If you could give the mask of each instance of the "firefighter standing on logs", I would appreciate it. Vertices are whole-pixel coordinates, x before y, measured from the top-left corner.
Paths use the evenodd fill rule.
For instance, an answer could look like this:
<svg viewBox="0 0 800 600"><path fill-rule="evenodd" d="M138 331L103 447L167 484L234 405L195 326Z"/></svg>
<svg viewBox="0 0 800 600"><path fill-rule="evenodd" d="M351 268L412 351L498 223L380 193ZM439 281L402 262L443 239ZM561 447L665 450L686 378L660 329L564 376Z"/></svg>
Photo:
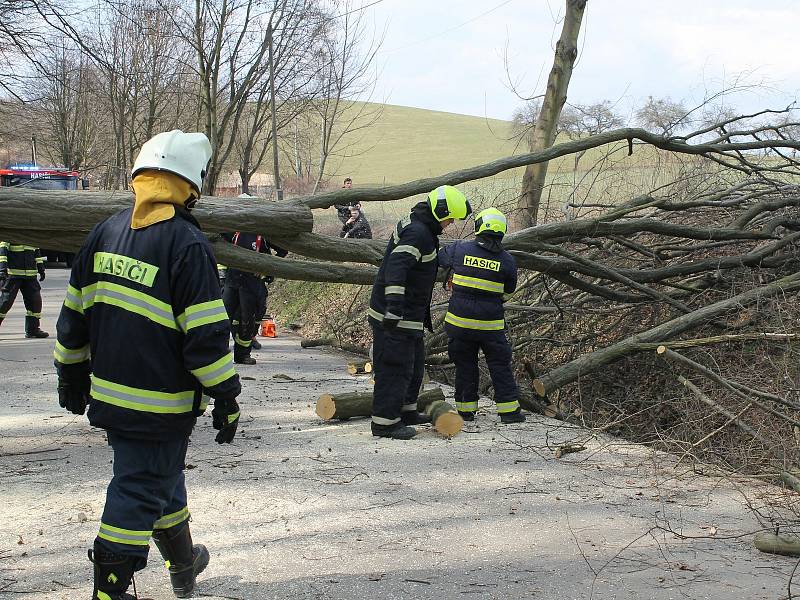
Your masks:
<svg viewBox="0 0 800 600"><path fill-rule="evenodd" d="M503 302L515 291L517 283L517 267L514 258L502 248L502 239L507 231L507 219L498 209L490 208L479 212L475 219L475 240L457 242L446 247L439 254L440 267L452 270L452 294L445 320L445 327L448 337L448 352L456 367L455 394L456 408L465 421L473 421L478 407L478 392L479 378L478 351L483 351L491 376L497 409L502 423L514 423L526 421L519 404L519 390L514 377L511 363L512 351L504 331L505 327Z"/></svg>
<svg viewBox="0 0 800 600"><path fill-rule="evenodd" d="M215 401L212 413L217 443L232 443L240 417L236 399L242 389L228 347L229 321L221 299L213 251L189 211L198 200L212 148L205 135L174 130L156 136L144 144L131 172L136 203L95 227L76 256L64 304L57 324L58 338L54 352L58 378L59 405L76 414L83 414L88 403L90 424L105 429L114 454L113 477L109 485L100 528L89 555L94 565L94 600L134 600L127 592L134 573L146 565L151 536L166 562L175 596L190 597L197 576L208 565L209 553L203 545L192 545L183 468L190 434L210 395Z"/></svg>
<svg viewBox="0 0 800 600"><path fill-rule="evenodd" d="M40 325L42 307L41 286L39 282L45 280L45 271L44 260L38 248L22 245L17 245L6 242L0 242L0 325L13 305L18 293L21 291L26 310L25 327L25 338L47 338L49 334L41 330Z"/></svg>
<svg viewBox="0 0 800 600"><path fill-rule="evenodd" d="M430 303L438 269L438 235L456 219L463 220L471 213L471 207L462 193L453 186L441 186L430 193L427 200L416 205L409 216L399 221L388 244L373 287L368 314L373 333L373 350L375 381L371 429L374 436L402 439L410 439L416 435L416 430L410 426L430 421L428 416L417 412L417 399L424 373L424 351L423 328L431 330Z"/></svg>

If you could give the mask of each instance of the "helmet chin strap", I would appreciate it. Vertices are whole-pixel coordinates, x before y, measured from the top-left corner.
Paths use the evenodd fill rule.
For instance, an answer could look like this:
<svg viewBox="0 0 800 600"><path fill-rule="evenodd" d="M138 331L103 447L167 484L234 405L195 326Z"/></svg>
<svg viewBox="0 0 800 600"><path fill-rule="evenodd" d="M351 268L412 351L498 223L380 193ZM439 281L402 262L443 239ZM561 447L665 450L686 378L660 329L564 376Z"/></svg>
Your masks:
<svg viewBox="0 0 800 600"><path fill-rule="evenodd" d="M184 203L184 207L188 210L191 211L195 206L198 200L198 198L194 196L190 196Z"/></svg>

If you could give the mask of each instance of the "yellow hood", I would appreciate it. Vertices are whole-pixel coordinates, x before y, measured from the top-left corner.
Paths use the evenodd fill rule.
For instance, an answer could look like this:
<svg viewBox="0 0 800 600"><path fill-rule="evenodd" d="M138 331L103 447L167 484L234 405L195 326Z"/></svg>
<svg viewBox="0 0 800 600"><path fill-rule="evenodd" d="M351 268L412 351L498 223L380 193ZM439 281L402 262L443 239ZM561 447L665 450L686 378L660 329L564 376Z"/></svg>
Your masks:
<svg viewBox="0 0 800 600"><path fill-rule="evenodd" d="M192 186L185 180L178 176L168 172L152 170L145 170L137 173L131 184L135 195L135 202L131 222L131 229L141 229L156 223L168 220L175 216L175 206L184 207L190 198L198 198L199 196Z"/></svg>

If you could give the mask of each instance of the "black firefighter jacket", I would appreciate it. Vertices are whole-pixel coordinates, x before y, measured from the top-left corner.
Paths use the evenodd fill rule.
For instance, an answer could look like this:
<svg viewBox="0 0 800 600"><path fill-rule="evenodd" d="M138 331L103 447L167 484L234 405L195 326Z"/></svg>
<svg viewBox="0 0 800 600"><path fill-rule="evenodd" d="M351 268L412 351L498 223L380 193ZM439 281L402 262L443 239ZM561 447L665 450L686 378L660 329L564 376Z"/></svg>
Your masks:
<svg viewBox="0 0 800 600"><path fill-rule="evenodd" d="M485 331L494 332L504 330L504 313L503 302L515 291L517 283L517 268L515 260L501 245L499 239L488 235L479 235L476 240L457 242L446 247L440 252L439 261L441 267L452 270L452 293L445 322L453 327L448 330L456 334L459 330Z"/></svg>
<svg viewBox="0 0 800 600"><path fill-rule="evenodd" d="M164 440L189 435L198 415L205 411L209 396L218 399L234 399L241 390L228 345L230 327L220 293L213 251L194 219L186 210L178 209L174 218L137 230L130 229L131 209L124 210L94 227L75 259L65 300L57 324L58 337L54 354L59 377L79 385L91 369L91 401L88 413L90 424L131 437Z"/></svg>
<svg viewBox="0 0 800 600"><path fill-rule="evenodd" d="M232 234L223 234L222 237L234 245L250 250L271 255L274 249L276 255L282 258L286 256L288 252L280 247L272 245L267 239L260 235L252 233L237 232ZM233 268L228 268L227 273L226 285L232 287L246 290L252 293L259 293L263 288L261 281L261 277L255 274ZM270 275L265 279L269 284L273 279Z"/></svg>
<svg viewBox="0 0 800 600"><path fill-rule="evenodd" d="M6 271L9 277L17 279L31 278L35 278L39 272L44 271L44 260L39 249L34 247L29 246L12 244L7 242L0 242L0 271Z"/></svg>
<svg viewBox="0 0 800 600"><path fill-rule="evenodd" d="M442 231L440 223L432 215L427 202L421 202L415 206L410 215L399 221L388 244L373 287L368 314L371 323L380 325L387 311L402 318L397 326L399 330L418 336L422 336L424 327L431 329L430 318L430 303L438 269L438 236Z"/></svg>

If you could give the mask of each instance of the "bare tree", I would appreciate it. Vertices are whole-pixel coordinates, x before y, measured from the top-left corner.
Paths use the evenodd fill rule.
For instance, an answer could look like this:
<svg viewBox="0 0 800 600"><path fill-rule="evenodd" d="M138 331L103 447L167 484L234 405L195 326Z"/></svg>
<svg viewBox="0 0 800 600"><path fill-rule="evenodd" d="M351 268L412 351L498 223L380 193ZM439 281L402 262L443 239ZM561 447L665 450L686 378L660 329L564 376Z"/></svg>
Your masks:
<svg viewBox="0 0 800 600"><path fill-rule="evenodd" d="M587 0L567 0L561 36L556 46L554 61L548 80L547 87L542 103L542 107L531 137L530 146L531 151L541 150L550 147L555 141L557 125L561 111L567 97L567 91L577 53L577 41ZM520 225L526 227L536 224L548 166L547 162L527 166L524 174L519 204L520 211L517 217Z"/></svg>
<svg viewBox="0 0 800 600"><path fill-rule="evenodd" d="M635 114L636 122L643 127L664 135L668 135L686 126L689 113L682 101L674 101L668 97L659 99L649 96L647 101Z"/></svg>
<svg viewBox="0 0 800 600"><path fill-rule="evenodd" d="M315 116L319 123L319 159L313 193L317 192L326 174L329 160L334 154L345 155L358 143L357 132L374 125L382 113L380 105L369 103L376 81L377 74L372 70L375 56L382 43L382 37L372 36L367 43L367 25L362 12L354 9L351 0L345 0L334 5L340 10L340 16L333 18L317 52L319 64L318 81L318 97L313 104Z"/></svg>
<svg viewBox="0 0 800 600"><path fill-rule="evenodd" d="M74 47L70 41L62 37L60 45L54 44L40 51L37 74L27 85L28 109L35 115L45 151L53 162L74 170L85 170L94 166L92 156L98 137L100 124L97 118L99 107L97 100L98 81L96 69L85 53ZM46 131L42 131L41 125L46 123Z"/></svg>

